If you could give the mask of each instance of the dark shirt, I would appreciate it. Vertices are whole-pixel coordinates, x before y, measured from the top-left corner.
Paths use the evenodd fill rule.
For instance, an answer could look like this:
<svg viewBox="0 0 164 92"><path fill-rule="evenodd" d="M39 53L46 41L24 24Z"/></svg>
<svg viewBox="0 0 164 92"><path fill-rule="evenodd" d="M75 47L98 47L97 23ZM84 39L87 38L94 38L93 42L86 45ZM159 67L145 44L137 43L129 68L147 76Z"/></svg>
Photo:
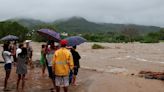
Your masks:
<svg viewBox="0 0 164 92"><path fill-rule="evenodd" d="M73 55L74 66L77 66L79 69L80 67L79 59L81 58L78 52L74 50L71 49L72 57Z"/></svg>

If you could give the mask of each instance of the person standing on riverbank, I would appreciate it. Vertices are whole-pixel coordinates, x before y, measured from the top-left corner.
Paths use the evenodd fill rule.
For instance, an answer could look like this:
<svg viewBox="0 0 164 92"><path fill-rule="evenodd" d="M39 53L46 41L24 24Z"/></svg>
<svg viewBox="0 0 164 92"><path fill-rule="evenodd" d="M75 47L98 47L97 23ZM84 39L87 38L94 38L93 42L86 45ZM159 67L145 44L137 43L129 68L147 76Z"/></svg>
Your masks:
<svg viewBox="0 0 164 92"><path fill-rule="evenodd" d="M27 52L28 64L29 64L31 69L35 67L34 66L32 62L33 50L31 46L30 45L31 40L27 40L25 41L26 45Z"/></svg>
<svg viewBox="0 0 164 92"><path fill-rule="evenodd" d="M9 48L9 44L4 44L3 49L2 56L4 60L5 64L4 66L6 74L4 84L4 91L9 91L9 89L7 89L7 87L8 79L9 79L12 67L12 54Z"/></svg>
<svg viewBox="0 0 164 92"><path fill-rule="evenodd" d="M56 88L55 81L55 75L53 71L52 70L52 61L55 50L54 42L51 42L50 45L50 47L46 54L47 64L47 66L49 77L52 81L54 87L50 89L53 90Z"/></svg>
<svg viewBox="0 0 164 92"><path fill-rule="evenodd" d="M70 51L67 49L66 48L67 42L68 44L67 40L61 40L60 42L61 48L56 51L55 52L54 57L53 55L53 60L52 64L53 62L53 66L52 68L55 75L56 91L56 92L60 92L60 87L63 87L64 91L64 92L68 92L69 80L69 74L70 70L72 70L74 66L73 61L72 55Z"/></svg>
<svg viewBox="0 0 164 92"><path fill-rule="evenodd" d="M43 44L41 47L41 52L40 63L42 66L42 76L44 76L46 67L46 45Z"/></svg>
<svg viewBox="0 0 164 92"><path fill-rule="evenodd" d="M71 48L71 52L73 57L74 65L73 74L72 85L76 86L77 85L76 81L76 77L78 74L78 70L79 72L80 65L79 61L81 57L77 51L76 50L76 46L74 46Z"/></svg>
<svg viewBox="0 0 164 92"><path fill-rule="evenodd" d="M27 73L27 49L23 47L22 49L21 47L21 51L18 55L17 60L17 67L16 72L18 75L17 86L17 90L19 90L19 85L21 78L22 80L22 90L24 90L25 82L25 76Z"/></svg>

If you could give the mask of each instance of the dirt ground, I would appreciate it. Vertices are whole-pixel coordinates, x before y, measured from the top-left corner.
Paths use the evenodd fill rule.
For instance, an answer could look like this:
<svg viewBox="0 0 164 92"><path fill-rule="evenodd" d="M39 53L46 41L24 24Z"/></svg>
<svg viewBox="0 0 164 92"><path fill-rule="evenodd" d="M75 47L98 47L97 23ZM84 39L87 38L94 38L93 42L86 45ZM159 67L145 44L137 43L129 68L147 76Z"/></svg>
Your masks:
<svg viewBox="0 0 164 92"><path fill-rule="evenodd" d="M159 80L154 80L146 79L138 77L138 72L142 70L149 71L164 72L164 43L150 44L130 43L124 44L126 43L96 43L102 45L106 47L105 49L99 49L95 50L91 49L91 45L95 43L85 43L81 45L79 45L77 50L80 54L82 58L80 61L81 65L81 68L79 72L78 81L79 86L72 86L69 88L69 92L164 92L164 82ZM43 92L50 92L50 87L51 89L52 84L48 77L47 76L43 77L41 77L41 75L40 68L36 68L32 70L28 70L27 78L26 83L26 91L24 92L36 92L34 91ZM34 43L30 44L33 46L34 51L34 55L33 59L34 61L39 60L40 56L40 48L42 43ZM15 91L17 75L15 73L15 69L13 69L11 79L10 77L9 84L9 88L13 90L10 92L17 92ZM0 64L0 92L2 92L4 75L3 64ZM1 57L0 56L0 61L3 61ZM1 46L0 50L2 50Z"/></svg>

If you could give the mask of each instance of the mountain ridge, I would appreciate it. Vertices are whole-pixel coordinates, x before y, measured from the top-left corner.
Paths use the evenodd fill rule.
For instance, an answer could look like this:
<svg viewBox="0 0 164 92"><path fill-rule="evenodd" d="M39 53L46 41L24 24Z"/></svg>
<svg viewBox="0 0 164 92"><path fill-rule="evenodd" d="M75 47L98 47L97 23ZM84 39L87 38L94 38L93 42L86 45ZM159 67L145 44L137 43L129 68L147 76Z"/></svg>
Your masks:
<svg viewBox="0 0 164 92"><path fill-rule="evenodd" d="M23 18L12 19L6 20L9 21L13 21L17 22L22 25L28 28L28 29L32 29L36 27L37 26L43 25L47 25L51 26L55 29L60 30L58 31L69 32L81 32L79 33L84 32L119 32L127 28L133 28L141 32L141 33L144 32L154 32L159 31L161 27L153 26L149 26L133 24L123 24L107 23L99 23L88 21L87 19L80 17L74 16L74 17L63 19L59 19L53 22L46 22L39 20Z"/></svg>

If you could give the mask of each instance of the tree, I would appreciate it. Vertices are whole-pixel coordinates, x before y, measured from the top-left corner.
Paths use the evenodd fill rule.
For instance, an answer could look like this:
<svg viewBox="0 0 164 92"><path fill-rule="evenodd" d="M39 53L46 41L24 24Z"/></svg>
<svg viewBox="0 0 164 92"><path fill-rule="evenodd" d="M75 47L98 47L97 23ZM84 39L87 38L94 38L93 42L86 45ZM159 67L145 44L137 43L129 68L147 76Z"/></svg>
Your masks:
<svg viewBox="0 0 164 92"><path fill-rule="evenodd" d="M0 38L4 37L5 36L11 34L9 35L14 35L19 37L20 41L22 41L26 39L27 37L27 35L26 35L29 31L27 28L22 26L16 22L4 21L6 22L0 22Z"/></svg>
<svg viewBox="0 0 164 92"><path fill-rule="evenodd" d="M126 36L129 40L131 42L135 41L134 38L138 36L139 36L139 31L136 29L132 27L128 27L126 28L122 31L121 32L122 35Z"/></svg>
<svg viewBox="0 0 164 92"><path fill-rule="evenodd" d="M159 31L160 40L164 40L164 28L160 28L162 29Z"/></svg>

